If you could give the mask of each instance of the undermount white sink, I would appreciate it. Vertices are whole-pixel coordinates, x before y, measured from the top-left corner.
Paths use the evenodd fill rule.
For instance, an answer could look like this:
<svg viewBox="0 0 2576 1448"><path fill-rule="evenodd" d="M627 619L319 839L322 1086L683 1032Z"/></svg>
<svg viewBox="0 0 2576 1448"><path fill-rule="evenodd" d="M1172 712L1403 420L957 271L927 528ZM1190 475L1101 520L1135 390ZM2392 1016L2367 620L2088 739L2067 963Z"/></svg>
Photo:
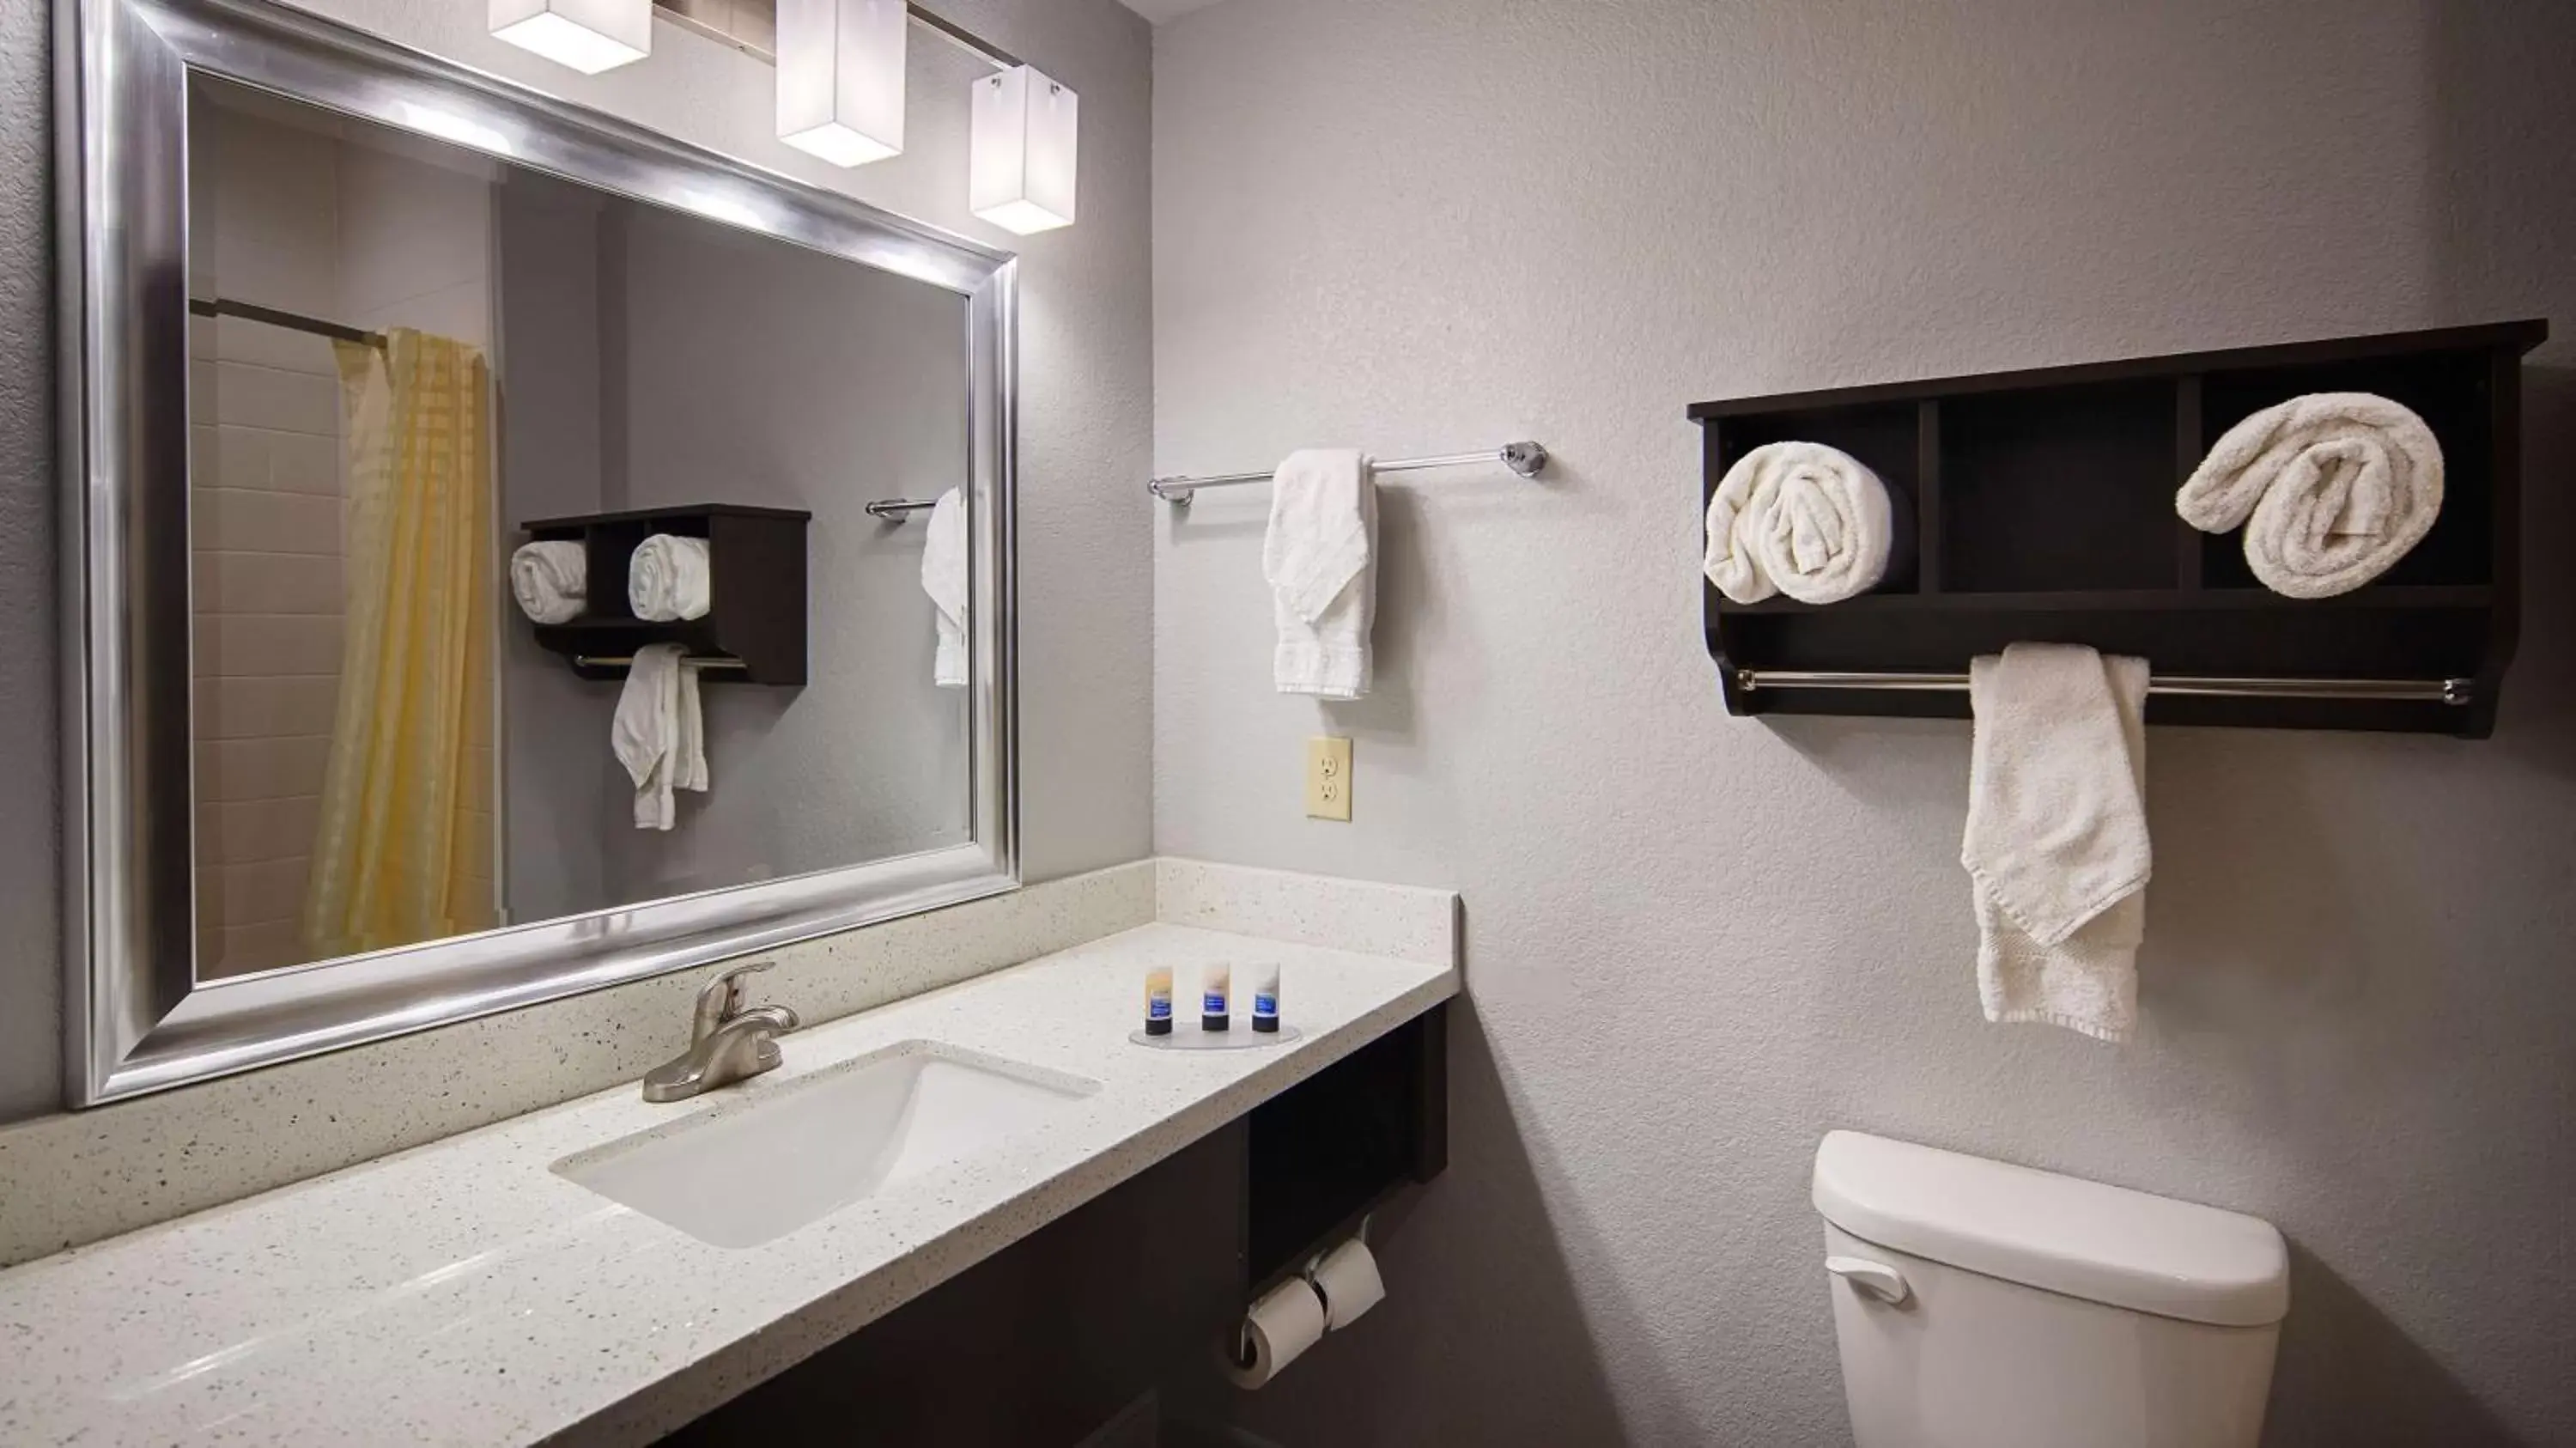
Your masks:
<svg viewBox="0 0 2576 1448"><path fill-rule="evenodd" d="M718 1104L714 1109L565 1158L552 1166L557 1174L712 1245L740 1249L765 1243L886 1188L976 1156L1049 1119L1099 1089L1097 1082L924 1041L907 1041L801 1080Z"/></svg>

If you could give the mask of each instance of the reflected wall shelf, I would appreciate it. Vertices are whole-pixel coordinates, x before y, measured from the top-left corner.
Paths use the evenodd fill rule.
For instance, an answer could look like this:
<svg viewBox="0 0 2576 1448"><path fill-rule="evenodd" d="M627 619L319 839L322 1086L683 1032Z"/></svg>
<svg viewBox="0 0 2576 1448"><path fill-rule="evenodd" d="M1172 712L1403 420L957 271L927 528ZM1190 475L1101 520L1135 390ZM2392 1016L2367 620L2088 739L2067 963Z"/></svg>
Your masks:
<svg viewBox="0 0 2576 1448"><path fill-rule="evenodd" d="M621 680L636 649L672 641L684 645L704 681L796 686L807 682L807 534L810 512L727 504L702 504L536 520L520 525L527 539L582 541L591 594L587 612L561 625L532 624L539 645L564 657L583 679ZM626 585L632 552L653 533L707 539L711 574L710 612L699 619L652 623L632 615Z"/></svg>
<svg viewBox="0 0 2576 1448"><path fill-rule="evenodd" d="M1957 688L1748 683L1765 675L1954 675L2013 641L2065 641L2147 658L2158 675L2283 684L2281 690L2153 696L2149 723L2385 730L2488 736L2519 620L2521 356L2548 335L2536 320L1700 403L1688 415L1703 427L1703 506L1728 468L1756 445L1792 439L1831 444L1871 467L1897 496L1898 526L1915 528L1878 591L1835 605L1733 604L1702 580L1706 635L1730 712L1968 717L1968 698ZM2336 598L2303 602L2272 593L2251 577L2238 533L2202 535L2174 515L2173 494L2223 432L2253 412L2307 392L2372 391L2413 408L2433 430L2445 454L2446 503L2432 533L2377 583ZM2297 688L2317 679L2424 685L2411 697L2323 697Z"/></svg>

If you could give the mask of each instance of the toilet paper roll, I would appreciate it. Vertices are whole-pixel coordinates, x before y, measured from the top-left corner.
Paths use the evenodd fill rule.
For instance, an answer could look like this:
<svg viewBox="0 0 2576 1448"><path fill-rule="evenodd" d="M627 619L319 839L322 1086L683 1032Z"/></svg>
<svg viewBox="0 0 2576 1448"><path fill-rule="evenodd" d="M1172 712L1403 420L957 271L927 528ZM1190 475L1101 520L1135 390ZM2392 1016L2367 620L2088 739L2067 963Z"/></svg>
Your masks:
<svg viewBox="0 0 2576 1448"><path fill-rule="evenodd" d="M1311 1274L1317 1292L1325 1302L1328 1328L1338 1329L1347 1326L1385 1298L1385 1289L1377 1264L1365 1243L1355 1238L1328 1252Z"/></svg>
<svg viewBox="0 0 2576 1448"><path fill-rule="evenodd" d="M1303 1278L1293 1278L1255 1302L1241 1325L1239 1341L1225 1363L1228 1376L1239 1388L1256 1389L1265 1385L1322 1337L1327 1327L1323 1305L1312 1287Z"/></svg>

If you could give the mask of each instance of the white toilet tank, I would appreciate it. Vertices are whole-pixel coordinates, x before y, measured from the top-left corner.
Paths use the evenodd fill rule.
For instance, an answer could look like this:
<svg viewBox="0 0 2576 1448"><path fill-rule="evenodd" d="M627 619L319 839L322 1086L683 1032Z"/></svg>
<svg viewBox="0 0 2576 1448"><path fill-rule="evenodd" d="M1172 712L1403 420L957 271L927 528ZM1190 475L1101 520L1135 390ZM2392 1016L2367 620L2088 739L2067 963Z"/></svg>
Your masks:
<svg viewBox="0 0 2576 1448"><path fill-rule="evenodd" d="M1856 1132L1827 1134L1814 1161L1813 1202L1826 1219L1828 1278L1855 1441L1866 1448L2253 1448L2260 1436L2278 1332L2288 1301L2286 1250L2277 1229L2253 1217Z"/></svg>

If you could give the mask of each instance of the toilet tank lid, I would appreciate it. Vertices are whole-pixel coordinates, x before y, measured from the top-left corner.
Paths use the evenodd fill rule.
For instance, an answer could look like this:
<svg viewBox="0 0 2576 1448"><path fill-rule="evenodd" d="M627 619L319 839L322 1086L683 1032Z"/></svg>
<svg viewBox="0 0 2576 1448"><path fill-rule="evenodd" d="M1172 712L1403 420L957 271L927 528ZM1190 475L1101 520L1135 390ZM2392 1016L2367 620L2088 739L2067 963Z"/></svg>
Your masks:
<svg viewBox="0 0 2576 1448"><path fill-rule="evenodd" d="M1826 1135L1815 1158L1812 1193L1816 1209L1842 1230L1882 1247L1983 1274L2116 1307L2218 1325L2257 1326L2279 1322L2288 1307L2287 1257L2282 1237L2270 1223L2246 1215L1862 1133L1836 1130Z"/></svg>

